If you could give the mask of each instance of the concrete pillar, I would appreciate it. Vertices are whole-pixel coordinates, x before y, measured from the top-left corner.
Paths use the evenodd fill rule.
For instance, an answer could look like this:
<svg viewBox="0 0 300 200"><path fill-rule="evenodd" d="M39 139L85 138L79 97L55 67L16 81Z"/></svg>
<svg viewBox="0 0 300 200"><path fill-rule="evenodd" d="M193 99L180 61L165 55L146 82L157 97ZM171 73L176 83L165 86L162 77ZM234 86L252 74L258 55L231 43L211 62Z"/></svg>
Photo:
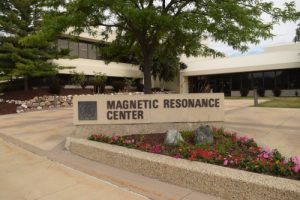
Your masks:
<svg viewBox="0 0 300 200"><path fill-rule="evenodd" d="M180 75L179 86L180 87L179 90L180 93L189 93L188 77L186 76Z"/></svg>

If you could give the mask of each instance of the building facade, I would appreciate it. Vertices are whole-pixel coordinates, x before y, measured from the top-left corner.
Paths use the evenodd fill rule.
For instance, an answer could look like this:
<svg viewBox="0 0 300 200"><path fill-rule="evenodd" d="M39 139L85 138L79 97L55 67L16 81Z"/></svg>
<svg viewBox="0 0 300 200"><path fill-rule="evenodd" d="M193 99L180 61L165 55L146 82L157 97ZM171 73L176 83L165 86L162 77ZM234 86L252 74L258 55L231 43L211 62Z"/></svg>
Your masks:
<svg viewBox="0 0 300 200"><path fill-rule="evenodd" d="M291 44L274 46L266 48L264 52L256 55L214 59L195 61L186 63L189 67L180 74L180 91L184 93L211 92L221 92L228 96L240 96L243 94L249 96L253 95L253 89L256 89L265 96L273 96L276 91L280 90L282 96L296 96L300 95L300 43L293 43Z"/></svg>

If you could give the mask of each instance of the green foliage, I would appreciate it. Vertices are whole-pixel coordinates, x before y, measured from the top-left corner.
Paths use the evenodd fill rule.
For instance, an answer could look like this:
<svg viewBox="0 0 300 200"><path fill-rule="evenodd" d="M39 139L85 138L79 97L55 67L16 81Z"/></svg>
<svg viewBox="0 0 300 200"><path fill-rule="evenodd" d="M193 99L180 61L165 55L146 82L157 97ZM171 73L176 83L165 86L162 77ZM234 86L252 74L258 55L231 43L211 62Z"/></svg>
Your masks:
<svg viewBox="0 0 300 200"><path fill-rule="evenodd" d="M123 90L124 90L125 86L125 85L124 81L114 81L112 84L114 93L115 92L119 92Z"/></svg>
<svg viewBox="0 0 300 200"><path fill-rule="evenodd" d="M222 1L198 0L193 1L181 0L183 1L171 0L167 1L163 0L156 1L148 0L141 1L137 0L126 1L122 0L75 0L71 1L57 0L48 1L48 14L44 17L43 25L39 31L29 39L27 37L24 41L30 44L37 40L40 44L47 39L56 37L56 35L65 31L70 27L74 27L72 34L77 35L83 31L87 31L93 35L101 35L107 38L114 32L116 37L107 48L106 53L108 57L113 56L121 57L124 55L132 55L143 71L145 80L145 93L151 93L151 74L153 73L162 79L168 79L173 76L178 68L178 59L183 53L187 56L222 56L223 54L207 46L205 40L209 38L215 41L225 43L237 50L244 51L248 49L247 45L251 43L256 44L262 39L273 38L271 31L273 26L281 21L296 20L300 17L295 8L295 2L285 3L284 8L276 8L271 1L259 0L255 1L251 0ZM105 27L105 30L96 31L91 27L98 27L100 26ZM263 21L263 16L271 19L267 21ZM171 58L170 61L164 59Z"/></svg>
<svg viewBox="0 0 300 200"><path fill-rule="evenodd" d="M294 39L294 42L299 42L300 40L300 24L298 24L298 27L295 32L296 32Z"/></svg>
<svg viewBox="0 0 300 200"><path fill-rule="evenodd" d="M129 90L133 83L133 80L128 78L124 78L124 83L126 90Z"/></svg>
<svg viewBox="0 0 300 200"><path fill-rule="evenodd" d="M104 93L106 83L107 79L107 76L104 74L100 72L98 73L94 72L93 83L94 87L94 91L97 93Z"/></svg>
<svg viewBox="0 0 300 200"><path fill-rule="evenodd" d="M51 83L49 87L49 92L52 94L60 94L61 90L61 84L59 78L55 77L52 77Z"/></svg>
<svg viewBox="0 0 300 200"><path fill-rule="evenodd" d="M72 76L71 80L72 84L79 86L83 87L81 88L84 89L86 87L87 81L85 74L82 72L79 73L75 71L72 71Z"/></svg>
<svg viewBox="0 0 300 200"><path fill-rule="evenodd" d="M48 61L54 58L58 58L61 54L57 52L54 44L50 41L42 45L38 43L34 43L30 45L24 45L21 41L26 37L35 33L40 26L43 15L45 11L42 0L1 0L0 7L0 73L1 71L5 77L25 77L26 80L31 77L44 76L53 75L57 73L57 66ZM25 84L25 90L26 88L27 84Z"/></svg>

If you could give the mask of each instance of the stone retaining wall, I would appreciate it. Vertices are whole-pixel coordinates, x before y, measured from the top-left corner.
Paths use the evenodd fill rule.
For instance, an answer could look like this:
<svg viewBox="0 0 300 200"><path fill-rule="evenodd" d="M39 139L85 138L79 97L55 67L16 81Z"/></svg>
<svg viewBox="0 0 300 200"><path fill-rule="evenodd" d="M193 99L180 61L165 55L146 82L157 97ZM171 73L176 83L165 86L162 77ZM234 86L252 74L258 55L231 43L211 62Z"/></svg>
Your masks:
<svg viewBox="0 0 300 200"><path fill-rule="evenodd" d="M149 153L123 147L101 143L90 141L83 139L68 138L66 144L66 148L72 152L86 158L101 162L102 163L133 172L185 187L221 197L227 199L235 199L256 200L260 199L269 200L274 200L278 199L285 200L300 199L300 182L293 180L264 175L238 170L223 167L199 162L192 162L187 160L171 158L167 156Z"/></svg>

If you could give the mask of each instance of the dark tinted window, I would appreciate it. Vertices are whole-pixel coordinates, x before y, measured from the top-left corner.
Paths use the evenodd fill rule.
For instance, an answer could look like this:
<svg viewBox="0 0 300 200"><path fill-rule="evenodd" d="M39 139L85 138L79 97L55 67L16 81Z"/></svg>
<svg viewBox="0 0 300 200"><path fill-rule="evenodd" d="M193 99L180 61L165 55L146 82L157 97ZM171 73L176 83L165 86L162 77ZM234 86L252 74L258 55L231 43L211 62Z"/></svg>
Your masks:
<svg viewBox="0 0 300 200"><path fill-rule="evenodd" d="M239 91L241 88L241 75L239 74L233 74L232 77L232 90L235 91Z"/></svg>
<svg viewBox="0 0 300 200"><path fill-rule="evenodd" d="M289 80L288 71L276 71L276 87L280 88L281 89L288 89L289 85Z"/></svg>
<svg viewBox="0 0 300 200"><path fill-rule="evenodd" d="M266 90L270 90L274 89L275 85L275 73L274 71L270 71L268 72L264 72L264 86Z"/></svg>

